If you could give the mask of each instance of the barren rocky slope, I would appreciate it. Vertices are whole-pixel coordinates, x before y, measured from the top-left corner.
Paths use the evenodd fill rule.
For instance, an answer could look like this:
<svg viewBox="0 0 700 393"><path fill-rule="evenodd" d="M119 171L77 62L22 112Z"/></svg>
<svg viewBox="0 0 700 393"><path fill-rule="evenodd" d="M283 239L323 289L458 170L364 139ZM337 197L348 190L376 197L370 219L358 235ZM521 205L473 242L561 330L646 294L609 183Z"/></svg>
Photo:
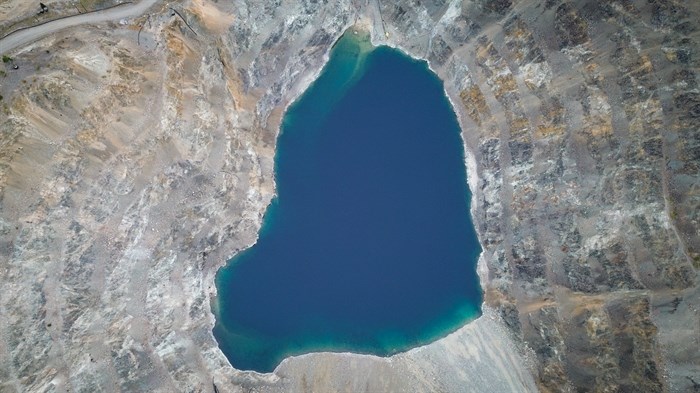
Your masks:
<svg viewBox="0 0 700 393"><path fill-rule="evenodd" d="M4 68L0 88L0 392L47 391L371 391L700 391L700 296L697 273L700 266L700 91L697 86L700 3L689 0L546 1L476 0L454 1L301 1L297 3L192 0L167 5L159 5L138 20L71 29L10 53L20 70ZM484 250L480 263L485 315L447 338L388 359L346 354L312 354L287 360L271 375L234 371L213 341L210 309L215 271L235 252L254 243L265 207L274 193L273 162L276 135L284 108L314 80L335 40L350 27L371 31L374 43L398 46L413 56L426 59L442 79L463 127L474 218Z"/></svg>

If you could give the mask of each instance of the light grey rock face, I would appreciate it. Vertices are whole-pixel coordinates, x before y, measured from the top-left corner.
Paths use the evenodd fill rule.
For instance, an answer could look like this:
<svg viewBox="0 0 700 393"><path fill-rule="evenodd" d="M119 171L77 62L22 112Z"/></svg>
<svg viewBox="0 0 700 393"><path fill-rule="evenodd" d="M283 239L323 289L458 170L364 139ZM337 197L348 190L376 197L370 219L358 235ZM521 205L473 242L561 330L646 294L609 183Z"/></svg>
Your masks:
<svg viewBox="0 0 700 393"><path fill-rule="evenodd" d="M491 0L414 2L388 1L213 2L196 0L171 4L190 26L164 6L125 23L72 29L11 53L20 70L5 68L0 80L0 321L0 391L215 391L327 391L692 391L700 386L700 297L697 274L700 263L699 129L698 52L700 3L654 0L584 1L580 2ZM347 354L313 354L285 360L273 374L261 375L233 370L211 337L215 271L237 251L254 243L267 204L274 194L273 159L278 126L285 107L317 76L334 41L350 26L370 31L375 43L397 46L414 57L424 58L443 80L463 129L475 221L484 250L479 267L485 294L485 315L445 339L388 359Z"/></svg>

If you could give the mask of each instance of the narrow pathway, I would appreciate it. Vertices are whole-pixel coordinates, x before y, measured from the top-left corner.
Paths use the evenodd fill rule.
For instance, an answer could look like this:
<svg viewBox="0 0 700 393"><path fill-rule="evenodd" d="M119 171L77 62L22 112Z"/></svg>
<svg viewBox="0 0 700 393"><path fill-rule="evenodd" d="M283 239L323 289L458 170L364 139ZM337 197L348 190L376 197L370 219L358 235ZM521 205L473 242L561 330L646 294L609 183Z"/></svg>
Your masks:
<svg viewBox="0 0 700 393"><path fill-rule="evenodd" d="M16 48L30 43L46 36L67 28L90 23L92 24L97 23L142 15L145 11L160 0L142 0L136 3L130 2L110 8L71 16L54 20L30 27L17 30L0 39L0 54L6 53Z"/></svg>

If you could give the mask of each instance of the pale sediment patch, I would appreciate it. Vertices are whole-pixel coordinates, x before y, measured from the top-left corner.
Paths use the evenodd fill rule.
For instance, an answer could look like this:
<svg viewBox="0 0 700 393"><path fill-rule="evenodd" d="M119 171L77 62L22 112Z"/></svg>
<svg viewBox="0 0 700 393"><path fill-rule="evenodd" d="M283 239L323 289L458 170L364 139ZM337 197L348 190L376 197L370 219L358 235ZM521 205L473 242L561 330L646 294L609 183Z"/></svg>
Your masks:
<svg viewBox="0 0 700 393"><path fill-rule="evenodd" d="M213 32L221 34L225 33L228 28L235 22L235 16L222 11L214 4L206 0L193 0L190 11L197 15L206 28Z"/></svg>
<svg viewBox="0 0 700 393"><path fill-rule="evenodd" d="M531 392L537 391L529 371L495 312L486 307L482 316L441 340L387 358L349 353L316 353L286 358L274 372L281 377L280 385L270 387L264 391L419 391L460 392L470 391ZM455 372L445 373L446 368Z"/></svg>

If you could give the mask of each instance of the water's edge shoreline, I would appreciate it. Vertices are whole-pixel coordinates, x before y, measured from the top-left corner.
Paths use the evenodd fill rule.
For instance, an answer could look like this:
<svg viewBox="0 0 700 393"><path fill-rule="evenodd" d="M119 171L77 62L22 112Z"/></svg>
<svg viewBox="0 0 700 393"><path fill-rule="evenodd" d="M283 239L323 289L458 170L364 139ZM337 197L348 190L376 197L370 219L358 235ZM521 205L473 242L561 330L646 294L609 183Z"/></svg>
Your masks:
<svg viewBox="0 0 700 393"><path fill-rule="evenodd" d="M229 363L230 367L239 372L271 381L276 380L282 369L290 362L316 355L328 355L355 358L368 358L388 361L416 351L421 351L430 346L457 336L471 325L483 320L502 328L495 311L486 305L484 294L484 289L488 281L488 268L486 264L477 218L477 202L476 193L478 181L477 163L474 155L469 148L465 136L465 127L453 99L447 91L444 80L426 57L413 53L407 48L384 39L365 23L361 21L355 21L345 26L341 33L328 48L323 57L323 61L317 69L306 77L297 82L295 91L285 103L276 125L275 150L276 155L278 138L281 132L282 121L287 112L311 86L319 77L328 63L332 51L345 34L351 34L359 32L368 34L372 50L383 45L399 51L411 59L425 63L430 71L440 80L445 98L450 102L450 108L456 117L460 130L466 175L466 182L471 193L470 212L480 246L482 250L477 260L476 271L482 296L482 300L477 318L467 321L455 329L427 343L385 357L376 355L344 351L317 351L286 357L271 372L263 373L251 370L239 370ZM263 211L260 215L261 220L254 242L230 255L216 270L215 275L239 254L251 248L257 244L267 211L277 196L275 174L273 170L273 193L267 202ZM219 307L219 299L215 290L210 294L212 307ZM209 314L213 327L216 323L216 317L210 308ZM216 342L211 329L211 338ZM504 334L510 334L503 328ZM526 348L517 348L519 352Z"/></svg>

